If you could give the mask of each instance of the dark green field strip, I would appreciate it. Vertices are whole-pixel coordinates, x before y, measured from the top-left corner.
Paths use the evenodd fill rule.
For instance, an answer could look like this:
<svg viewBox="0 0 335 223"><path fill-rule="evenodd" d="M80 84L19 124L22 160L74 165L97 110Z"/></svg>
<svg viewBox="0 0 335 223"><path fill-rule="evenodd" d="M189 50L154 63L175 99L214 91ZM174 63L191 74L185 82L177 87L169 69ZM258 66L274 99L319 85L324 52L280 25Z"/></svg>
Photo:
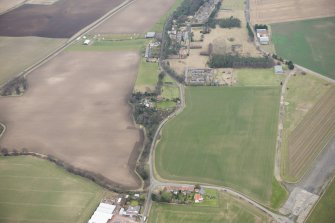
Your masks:
<svg viewBox="0 0 335 223"><path fill-rule="evenodd" d="M248 87L226 88L194 87L186 89L186 107L183 112L165 126L161 140L157 147L155 160L158 172L163 178L201 182L228 186L250 195L263 202L269 202L271 194L275 146L279 100L279 87Z"/></svg>
<svg viewBox="0 0 335 223"><path fill-rule="evenodd" d="M306 170L306 169L310 164L316 157L319 152L323 149L335 133L335 86L324 95L324 96L307 114L304 118L292 132L289 136L288 142L289 144L289 174L294 177L299 178Z"/></svg>
<svg viewBox="0 0 335 223"><path fill-rule="evenodd" d="M335 27L335 17L307 20L284 23L272 24L272 39L275 45L276 51L278 55L285 58L285 59L292 60L296 63L312 70L325 75L331 78L335 79L335 64L333 60L335 57L335 47L334 43Z"/></svg>
<svg viewBox="0 0 335 223"><path fill-rule="evenodd" d="M306 223L316 223L320 222L325 223L331 223L335 222L335 180L333 180L331 184L329 186L327 190L324 195L323 195L313 211L307 220Z"/></svg>

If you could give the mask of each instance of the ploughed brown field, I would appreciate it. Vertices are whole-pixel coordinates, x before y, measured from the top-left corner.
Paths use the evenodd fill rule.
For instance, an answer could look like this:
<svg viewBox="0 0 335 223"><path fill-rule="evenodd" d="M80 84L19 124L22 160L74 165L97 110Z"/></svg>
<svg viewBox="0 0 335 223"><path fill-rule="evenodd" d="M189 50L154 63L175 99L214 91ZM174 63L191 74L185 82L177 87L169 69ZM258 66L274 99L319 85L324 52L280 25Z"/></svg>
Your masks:
<svg viewBox="0 0 335 223"><path fill-rule="evenodd" d="M288 148L289 164L288 162L289 175L295 179L299 179L307 170L320 152L335 135L335 87L332 87L322 98L306 115L296 128L291 133L288 140Z"/></svg>
<svg viewBox="0 0 335 223"><path fill-rule="evenodd" d="M52 155L79 168L101 174L111 180L129 188L135 188L139 187L139 182L133 171L135 163L142 145L142 132L134 126L131 114L131 109L128 100L136 78L139 56L138 52L63 52L55 58L36 70L28 76L29 89L22 97L0 97L0 121L6 125L7 129L4 135L0 140L0 146L10 150L26 148L30 151Z"/></svg>
<svg viewBox="0 0 335 223"><path fill-rule="evenodd" d="M269 23L277 23L291 21L318 18L328 17L335 16L335 0L250 0L250 8L251 22L254 24Z"/></svg>
<svg viewBox="0 0 335 223"><path fill-rule="evenodd" d="M176 0L136 0L136 1L113 16L107 20L100 26L93 31L95 33L114 33L118 34L135 33L143 33L150 30L154 25L168 10L174 4Z"/></svg>
<svg viewBox="0 0 335 223"><path fill-rule="evenodd" d="M47 5L25 4L15 9L4 14L0 15L0 36L14 36L18 37L23 36L34 36L54 38L68 38L70 37L114 8L125 0L60 0L51 5Z"/></svg>

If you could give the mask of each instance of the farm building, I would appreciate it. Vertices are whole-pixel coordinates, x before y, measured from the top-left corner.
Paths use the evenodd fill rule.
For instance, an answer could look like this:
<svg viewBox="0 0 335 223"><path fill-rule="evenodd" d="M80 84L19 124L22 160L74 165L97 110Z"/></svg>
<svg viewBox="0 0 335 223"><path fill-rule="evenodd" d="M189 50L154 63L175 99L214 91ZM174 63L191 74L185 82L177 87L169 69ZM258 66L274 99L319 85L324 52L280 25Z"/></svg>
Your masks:
<svg viewBox="0 0 335 223"><path fill-rule="evenodd" d="M275 67L274 65L274 70L275 74L284 74L283 67L280 65L276 65Z"/></svg>
<svg viewBox="0 0 335 223"><path fill-rule="evenodd" d="M221 1L219 0L208 0L210 1L206 1L199 9L194 16L193 19L192 23L195 24L203 24L207 22L210 16L214 10L216 5L217 4Z"/></svg>
<svg viewBox="0 0 335 223"><path fill-rule="evenodd" d="M89 223L107 223L111 218L112 220L114 209L115 211L116 206L114 205L109 204L105 203L100 203L96 210L88 222Z"/></svg>
<svg viewBox="0 0 335 223"><path fill-rule="evenodd" d="M91 41L92 40L86 39L83 43L83 45L89 45Z"/></svg>
<svg viewBox="0 0 335 223"><path fill-rule="evenodd" d="M267 29L257 29L256 32L257 37L261 45L268 45L269 43L269 37Z"/></svg>
<svg viewBox="0 0 335 223"><path fill-rule="evenodd" d="M156 34L155 32L147 32L145 36L145 38L154 38Z"/></svg>
<svg viewBox="0 0 335 223"><path fill-rule="evenodd" d="M195 203L199 203L204 200L201 194L196 194L195 193L194 198Z"/></svg>
<svg viewBox="0 0 335 223"><path fill-rule="evenodd" d="M140 206L129 206L127 210L126 211L125 215L130 216L130 217L137 216L139 214L140 210Z"/></svg>

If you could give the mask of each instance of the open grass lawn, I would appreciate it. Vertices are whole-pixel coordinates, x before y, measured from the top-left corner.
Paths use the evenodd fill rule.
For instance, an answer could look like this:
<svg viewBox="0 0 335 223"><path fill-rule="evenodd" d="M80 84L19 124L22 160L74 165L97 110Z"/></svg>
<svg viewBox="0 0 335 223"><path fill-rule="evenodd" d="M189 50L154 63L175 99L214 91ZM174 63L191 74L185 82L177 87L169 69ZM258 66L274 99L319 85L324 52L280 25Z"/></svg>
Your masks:
<svg viewBox="0 0 335 223"><path fill-rule="evenodd" d="M272 191L273 172L279 102L280 87L232 87L228 88L198 87L187 87L186 92L186 107L182 113L168 123L163 129L162 136L155 153L155 166L158 173L161 177L168 179L206 183L229 186L269 205Z"/></svg>
<svg viewBox="0 0 335 223"><path fill-rule="evenodd" d="M332 182L325 193L322 197L318 204L316 206L312 213L307 220L306 223L316 223L320 222L325 223L331 223L335 222L335 181L333 180Z"/></svg>
<svg viewBox="0 0 335 223"><path fill-rule="evenodd" d="M298 64L329 77L335 79L335 62L334 64L335 52L334 38L335 32L335 17L328 17L330 18L317 19L275 24L271 25L273 36L272 38L275 45L277 54Z"/></svg>
<svg viewBox="0 0 335 223"><path fill-rule="evenodd" d="M177 85L164 85L162 89L162 96L167 99L172 99L179 98L179 89Z"/></svg>
<svg viewBox="0 0 335 223"><path fill-rule="evenodd" d="M214 207L198 206L177 205L163 204L154 203L151 210L149 219L149 223L217 223L241 223L241 222L245 223L268 222L268 217L264 215L264 214L247 203L238 200L228 195L224 194L219 194L218 206Z"/></svg>
<svg viewBox="0 0 335 223"><path fill-rule="evenodd" d="M157 63L152 63L148 62L143 58L142 57L139 67L137 78L134 89L135 92L151 92L155 91L155 89L158 79L158 74L159 70L158 65Z"/></svg>
<svg viewBox="0 0 335 223"><path fill-rule="evenodd" d="M71 174L51 163L45 160L27 156L21 156L19 157L0 157L0 222L4 223L9 222L25 223L38 222L62 222L66 223L71 222L86 222L94 211L103 196L104 190L86 179Z"/></svg>
<svg viewBox="0 0 335 223"><path fill-rule="evenodd" d="M237 86L280 86L281 81L285 79L285 75L278 75L274 74L274 72L273 68L269 68L271 69L234 69L234 73L237 79Z"/></svg>

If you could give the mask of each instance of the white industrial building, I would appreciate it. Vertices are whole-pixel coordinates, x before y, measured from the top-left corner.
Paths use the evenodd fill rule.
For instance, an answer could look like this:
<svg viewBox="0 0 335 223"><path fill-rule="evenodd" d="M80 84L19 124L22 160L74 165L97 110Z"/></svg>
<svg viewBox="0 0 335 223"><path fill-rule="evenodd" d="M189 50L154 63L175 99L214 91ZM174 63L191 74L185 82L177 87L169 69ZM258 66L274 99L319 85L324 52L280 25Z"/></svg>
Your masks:
<svg viewBox="0 0 335 223"><path fill-rule="evenodd" d="M260 44L264 45L268 45L270 40L269 38L268 31L267 29L257 29L256 31L257 37L260 43Z"/></svg>
<svg viewBox="0 0 335 223"><path fill-rule="evenodd" d="M90 223L107 223L111 218L112 220L114 209L115 211L116 206L114 205L109 204L105 203L100 203L96 210L89 221L87 222Z"/></svg>

